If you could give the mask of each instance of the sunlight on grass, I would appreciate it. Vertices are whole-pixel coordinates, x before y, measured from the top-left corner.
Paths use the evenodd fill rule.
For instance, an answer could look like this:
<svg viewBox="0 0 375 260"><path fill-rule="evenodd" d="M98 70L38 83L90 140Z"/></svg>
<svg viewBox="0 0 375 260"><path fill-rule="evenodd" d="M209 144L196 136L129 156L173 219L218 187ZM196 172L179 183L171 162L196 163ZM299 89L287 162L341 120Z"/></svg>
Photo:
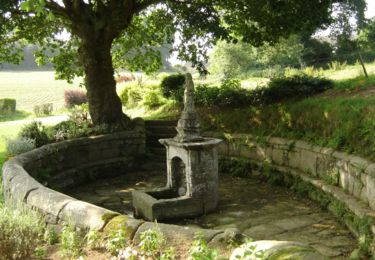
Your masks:
<svg viewBox="0 0 375 260"><path fill-rule="evenodd" d="M55 110L61 109L64 105L64 90L71 88L77 88L82 79L76 79L72 85L62 80L54 80L54 71L43 71L41 72L0 72L0 91L1 95L0 98L14 98L17 102L17 109L20 110L33 111L34 106L47 103L53 103L54 109Z"/></svg>

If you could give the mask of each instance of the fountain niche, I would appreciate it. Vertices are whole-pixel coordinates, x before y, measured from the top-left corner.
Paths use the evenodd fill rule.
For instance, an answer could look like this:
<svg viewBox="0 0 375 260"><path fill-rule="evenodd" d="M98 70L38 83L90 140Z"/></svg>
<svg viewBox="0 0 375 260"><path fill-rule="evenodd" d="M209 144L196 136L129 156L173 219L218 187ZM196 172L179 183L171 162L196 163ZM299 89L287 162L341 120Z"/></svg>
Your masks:
<svg viewBox="0 0 375 260"><path fill-rule="evenodd" d="M218 201L218 160L217 145L222 141L219 139L201 137L200 128L195 111L194 100L194 86L191 75L187 74L185 78L184 109L180 118L176 129L178 133L176 137L168 139L161 139L158 141L166 147L167 159L167 183L165 187L157 189L142 191L132 191L132 201L135 217L142 218L152 221L197 216L213 211L217 207Z"/></svg>

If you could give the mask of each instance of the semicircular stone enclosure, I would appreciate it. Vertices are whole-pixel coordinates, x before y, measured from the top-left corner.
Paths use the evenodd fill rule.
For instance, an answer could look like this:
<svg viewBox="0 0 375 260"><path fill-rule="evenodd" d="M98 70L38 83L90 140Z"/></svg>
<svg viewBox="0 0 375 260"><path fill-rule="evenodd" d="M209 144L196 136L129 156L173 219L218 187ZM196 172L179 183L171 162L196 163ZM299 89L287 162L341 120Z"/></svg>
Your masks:
<svg viewBox="0 0 375 260"><path fill-rule="evenodd" d="M104 230L122 226L127 228L129 238L137 241L141 232L156 226L166 235L168 241L179 244L191 241L197 231L201 231L205 239L212 245L219 244L231 235L241 233L256 240L285 240L303 242L313 247L324 256L334 259L344 259L359 245L372 253L374 249L373 245L375 194L375 164L358 157L337 152L330 149L313 146L303 142L274 138L270 138L260 143L248 135L232 135L219 145L220 165L219 205L215 211L192 218L177 219L157 224L134 218L131 197L132 191L165 186L167 181L165 149L156 141L160 138L169 137L175 135L174 122L151 122L146 122L146 127L140 125L137 131L131 131L73 140L47 145L27 153L15 157L5 163L3 170L3 189L7 201L25 204L41 212L49 223L55 224L68 219L74 222L78 227ZM216 133L208 133L212 137Z"/></svg>

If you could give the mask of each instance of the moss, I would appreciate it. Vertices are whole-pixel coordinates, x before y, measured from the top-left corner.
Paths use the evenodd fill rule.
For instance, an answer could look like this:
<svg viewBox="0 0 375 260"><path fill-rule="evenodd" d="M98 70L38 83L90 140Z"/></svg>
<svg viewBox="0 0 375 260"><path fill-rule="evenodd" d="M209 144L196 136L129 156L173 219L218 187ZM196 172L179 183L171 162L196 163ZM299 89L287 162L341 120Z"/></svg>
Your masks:
<svg viewBox="0 0 375 260"><path fill-rule="evenodd" d="M119 216L119 214L117 213L104 213L106 214L102 215L101 219L106 223L110 222L109 221L117 216Z"/></svg>

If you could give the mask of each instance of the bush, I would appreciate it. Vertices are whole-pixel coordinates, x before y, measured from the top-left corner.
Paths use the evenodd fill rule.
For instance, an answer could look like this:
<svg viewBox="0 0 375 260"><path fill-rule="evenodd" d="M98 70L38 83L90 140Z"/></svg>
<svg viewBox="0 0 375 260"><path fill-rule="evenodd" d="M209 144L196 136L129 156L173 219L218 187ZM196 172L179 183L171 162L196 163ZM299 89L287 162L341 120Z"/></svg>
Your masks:
<svg viewBox="0 0 375 260"><path fill-rule="evenodd" d="M119 96L122 103L126 108L133 108L137 106L142 100L143 94L142 87L135 82L125 84L125 86L120 92Z"/></svg>
<svg viewBox="0 0 375 260"><path fill-rule="evenodd" d="M33 122L22 127L20 131L19 136L22 137L35 140L35 144L37 148L44 145L48 143L49 139L44 126L43 126L41 122L37 121L33 121Z"/></svg>
<svg viewBox="0 0 375 260"><path fill-rule="evenodd" d="M177 101L181 101L183 100L183 96L184 90L183 85L185 81L185 76L182 74L174 74L169 76L168 76L163 79L160 85L162 90L163 95L167 98L171 98Z"/></svg>
<svg viewBox="0 0 375 260"><path fill-rule="evenodd" d="M6 139L6 149L9 156L13 156L30 151L34 149L35 149L36 145L35 146L35 141L36 140L24 137L22 137L20 138L12 139Z"/></svg>
<svg viewBox="0 0 375 260"><path fill-rule="evenodd" d="M0 208L0 245L1 259L32 259L35 249L42 241L42 236L44 229L43 221L37 213L26 209L15 209L5 206Z"/></svg>
<svg viewBox="0 0 375 260"><path fill-rule="evenodd" d="M74 107L76 105L80 105L86 103L87 103L87 99L86 92L82 90L78 89L74 89L70 90L65 90L64 94L65 106L68 108Z"/></svg>
<svg viewBox="0 0 375 260"><path fill-rule="evenodd" d="M155 90L151 90L147 92L146 92L144 96L143 95L143 100L142 102L145 107L149 109L152 109L160 106L164 104L165 102L165 100L160 91Z"/></svg>
<svg viewBox="0 0 375 260"><path fill-rule="evenodd" d="M269 104L287 100L291 99L295 99L302 98L314 95L325 91L334 87L333 81L326 79L322 78L313 76L309 76L305 74L299 74L289 77L275 78L270 80L268 87L259 89L254 92L256 96L258 96L257 100L263 104Z"/></svg>
<svg viewBox="0 0 375 260"><path fill-rule="evenodd" d="M61 242L59 246L62 256L66 257L69 259L73 258L76 259L82 255L83 255L83 244L84 246L83 240L75 229L73 225L69 223L69 225L64 226L61 233Z"/></svg>
<svg viewBox="0 0 375 260"><path fill-rule="evenodd" d="M51 115L53 110L53 104L51 103L45 103L47 104L38 105L34 106L34 114L37 116L44 116Z"/></svg>
<svg viewBox="0 0 375 260"><path fill-rule="evenodd" d="M14 99L3 98L5 99L0 99L0 114L11 114L15 112L16 110L16 100Z"/></svg>

